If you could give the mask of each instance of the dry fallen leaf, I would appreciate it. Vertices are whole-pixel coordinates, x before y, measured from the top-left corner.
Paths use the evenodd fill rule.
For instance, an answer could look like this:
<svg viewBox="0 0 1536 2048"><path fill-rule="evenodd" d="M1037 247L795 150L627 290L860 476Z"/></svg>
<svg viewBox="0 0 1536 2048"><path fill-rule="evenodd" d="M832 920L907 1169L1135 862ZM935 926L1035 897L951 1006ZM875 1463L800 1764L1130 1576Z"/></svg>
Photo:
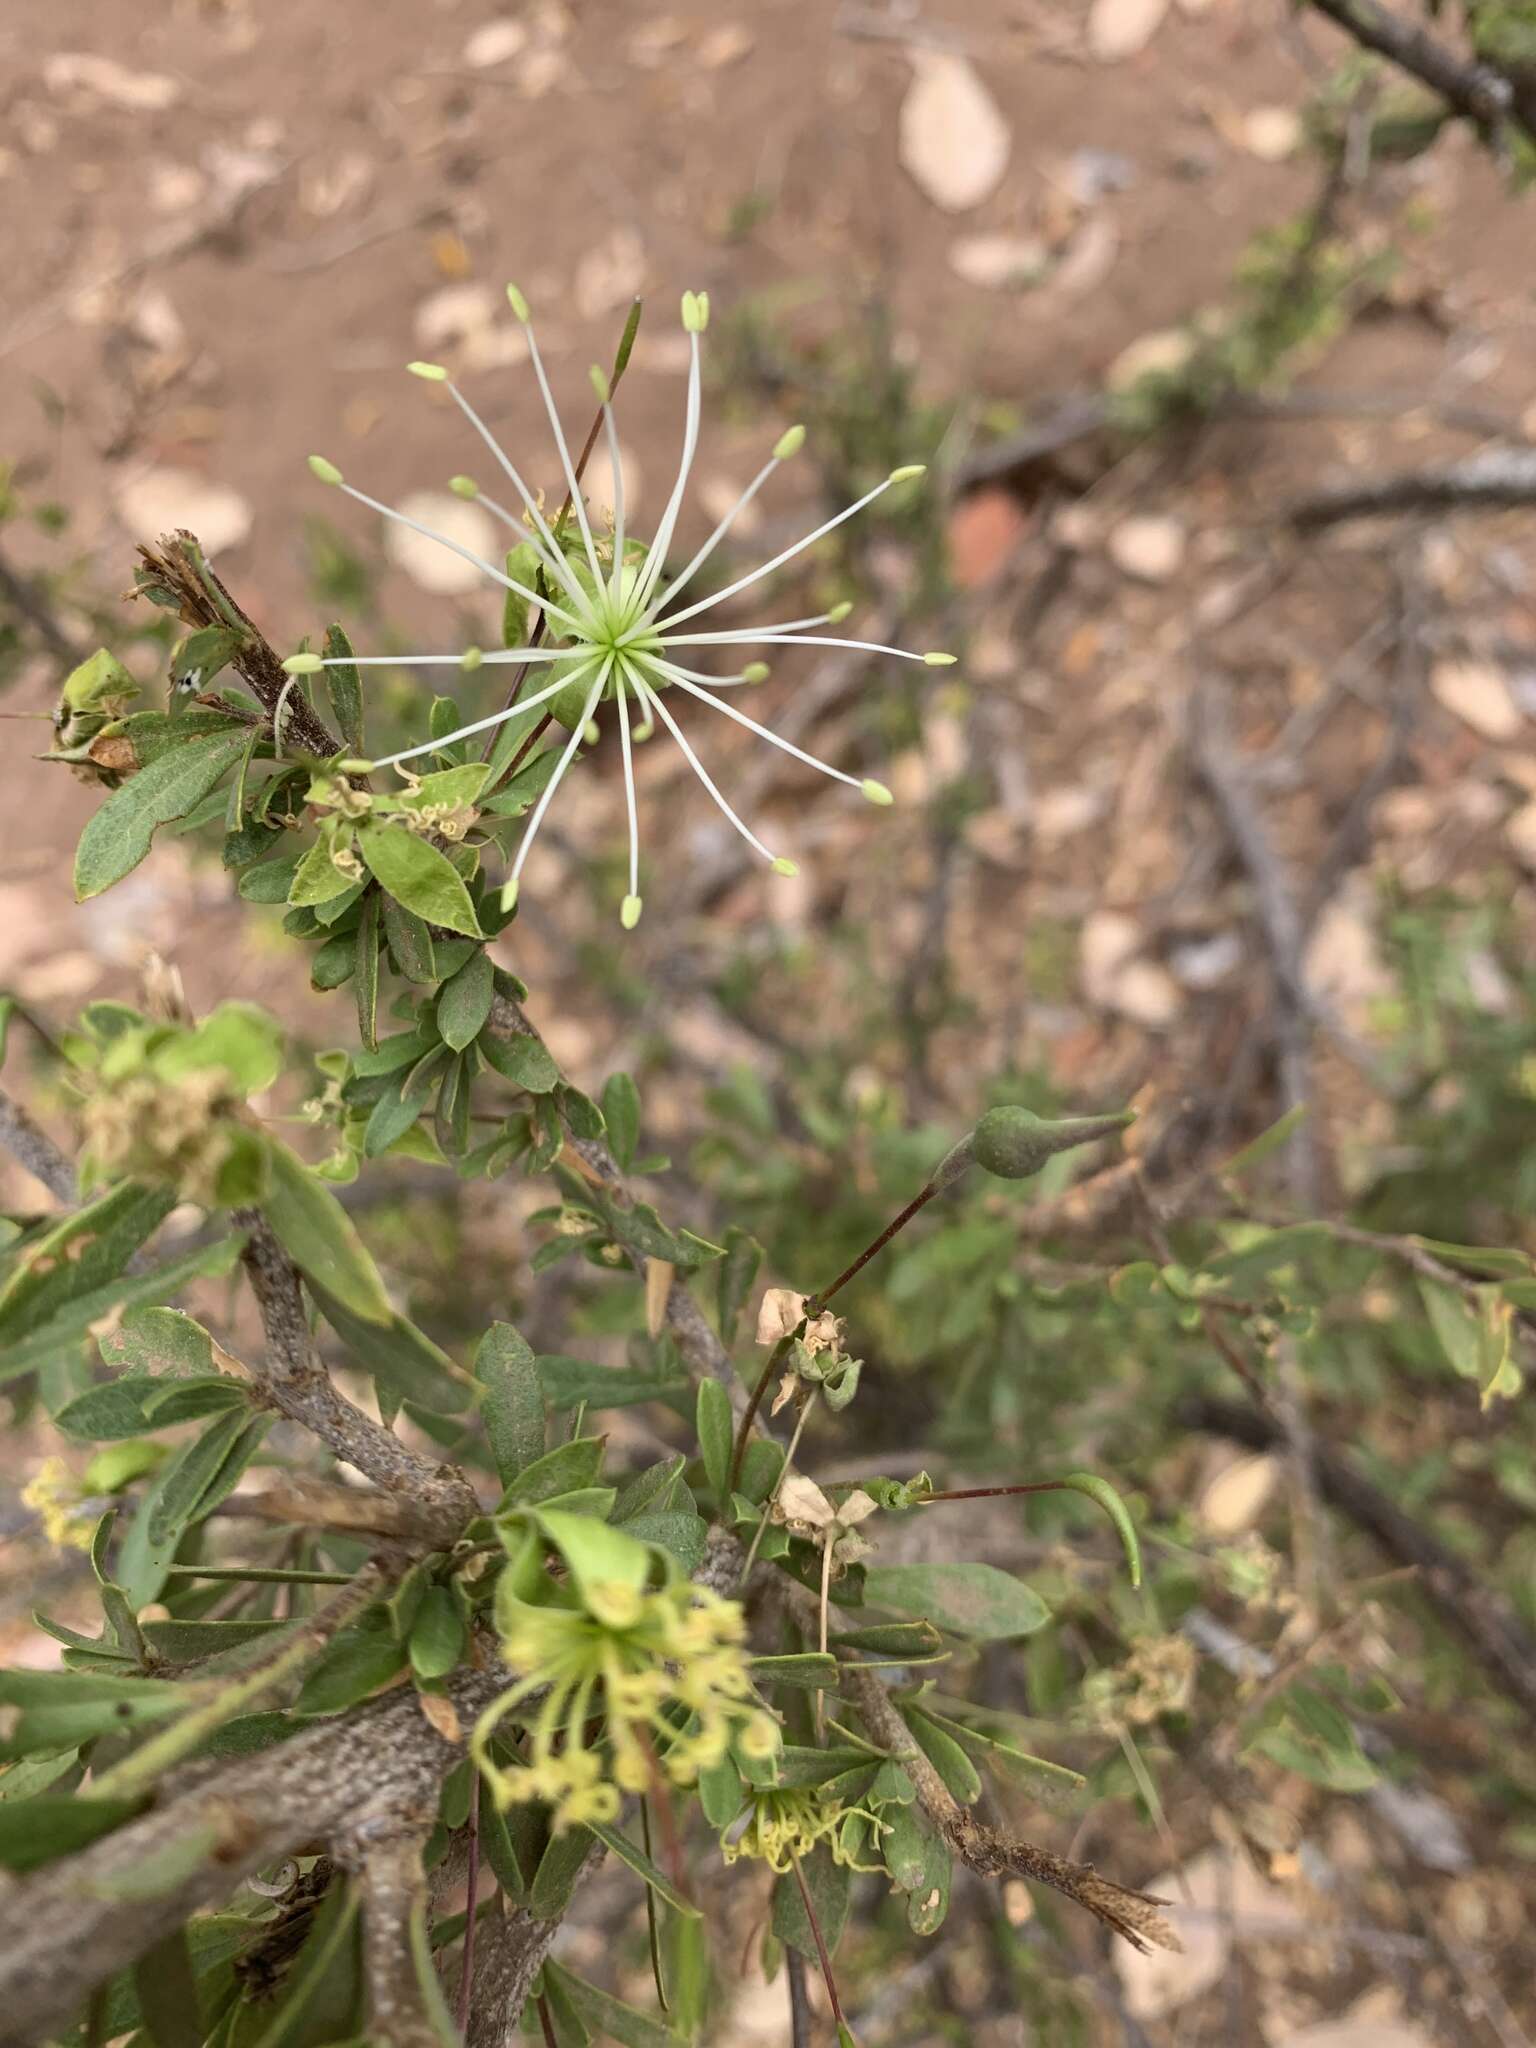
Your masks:
<svg viewBox="0 0 1536 2048"><path fill-rule="evenodd" d="M825 1493L809 1477L792 1472L784 1480L778 1491L774 1508L774 1519L805 1524L815 1528L825 1527L836 1519L836 1511Z"/></svg>
<svg viewBox="0 0 1536 2048"><path fill-rule="evenodd" d="M1124 574L1149 583L1164 583L1179 569L1185 552L1186 534L1182 524L1173 518L1161 515L1137 515L1121 521L1110 532L1106 545L1108 556Z"/></svg>
<svg viewBox="0 0 1536 2048"><path fill-rule="evenodd" d="M431 539L391 521L385 535L385 548L392 561L423 589L437 595L460 595L483 588L486 580L480 568ZM446 493L411 494L400 503L400 512L485 558L493 558L500 541L490 517L476 505Z"/></svg>
<svg viewBox="0 0 1536 2048"><path fill-rule="evenodd" d="M418 1691L417 1700L422 1714L445 1741L458 1745L463 1739L462 1727L453 1702L444 1695Z"/></svg>
<svg viewBox="0 0 1536 2048"><path fill-rule="evenodd" d="M45 82L51 90L61 93L79 91L124 110L139 112L162 112L177 103L183 91L176 79L160 74L133 71L105 56L88 53L60 53L49 56L44 69Z"/></svg>
<svg viewBox="0 0 1536 2048"><path fill-rule="evenodd" d="M1108 63L1121 61L1144 50L1168 13L1169 0L1093 0L1087 23L1087 41L1091 53L1099 62Z"/></svg>
<svg viewBox="0 0 1536 2048"><path fill-rule="evenodd" d="M499 65L519 53L527 41L527 29L523 23L509 18L501 18L487 22L473 32L464 46L463 62L472 69L489 69Z"/></svg>
<svg viewBox="0 0 1536 2048"><path fill-rule="evenodd" d="M1524 730L1524 720L1512 696L1506 676L1500 668L1491 663L1468 659L1451 659L1435 663L1430 686L1441 704L1482 736L1493 741L1508 741L1518 736Z"/></svg>
<svg viewBox="0 0 1536 2048"><path fill-rule="evenodd" d="M983 288L997 289L1030 286L1044 276L1049 266L1049 254L1042 240L1032 235L980 234L961 237L951 244L947 257L952 270L964 281Z"/></svg>
<svg viewBox="0 0 1536 2048"><path fill-rule="evenodd" d="M960 212L978 205L997 190L1011 153L1011 131L987 88L967 58L954 54L916 49L909 51L914 75L900 108L898 146L901 164L928 199L947 211Z"/></svg>

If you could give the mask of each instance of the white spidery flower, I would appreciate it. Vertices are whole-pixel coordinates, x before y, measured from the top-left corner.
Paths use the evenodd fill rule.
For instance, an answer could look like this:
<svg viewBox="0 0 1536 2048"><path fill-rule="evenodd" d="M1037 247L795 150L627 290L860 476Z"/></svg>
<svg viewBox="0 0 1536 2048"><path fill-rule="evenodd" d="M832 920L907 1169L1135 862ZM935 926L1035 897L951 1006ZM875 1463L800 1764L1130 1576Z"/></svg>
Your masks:
<svg viewBox="0 0 1536 2048"><path fill-rule="evenodd" d="M313 474L380 514L441 544L477 566L490 581L524 601L529 621L542 615L547 640L497 651L324 659L305 652L283 664L295 676L351 661L361 665L535 666L542 685L507 708L421 744L358 766L373 771L405 764L546 705L570 733L530 816L503 889L503 908L514 905L521 876L545 815L601 704L611 699L618 719L629 834L628 886L620 922L632 930L640 918L639 835L632 745L663 725L728 822L776 873L793 876L797 864L773 852L736 813L703 764L665 697L672 693L709 707L805 764L887 806L893 799L883 784L830 766L738 709L721 692L762 681L769 671L762 661L749 661L735 674L715 675L694 667L703 650L804 644L857 649L941 667L955 661L947 652L917 653L816 631L840 623L852 607L844 603L821 615L736 628L710 627L705 615L756 584L924 466L901 466L852 504L759 567L706 596L682 602L692 581L775 471L801 448L805 429L795 425L781 436L768 460L685 566L669 580L663 574L698 448L701 407L700 338L708 325L708 294L684 293L681 318L691 346L683 442L677 478L648 548L627 535L621 462L608 378L597 367L590 372L605 430L615 497L612 535L595 535L522 294L509 284L507 299L526 332L531 361L551 424L576 529L568 537L560 517L553 528L536 496L444 367L424 362L407 366L419 377L444 386L512 485L524 510L519 516L485 494L468 477L455 477L450 488L514 530L520 547L503 570L465 546L352 487L322 456L309 458ZM513 572L527 562L540 591Z"/></svg>

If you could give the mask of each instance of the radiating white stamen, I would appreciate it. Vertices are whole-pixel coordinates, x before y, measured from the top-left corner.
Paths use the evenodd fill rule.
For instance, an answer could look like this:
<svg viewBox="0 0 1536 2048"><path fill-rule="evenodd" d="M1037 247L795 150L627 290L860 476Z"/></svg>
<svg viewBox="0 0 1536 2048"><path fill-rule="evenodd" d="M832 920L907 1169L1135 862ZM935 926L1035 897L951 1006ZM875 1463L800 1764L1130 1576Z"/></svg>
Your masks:
<svg viewBox="0 0 1536 2048"><path fill-rule="evenodd" d="M757 495L766 481L782 463L780 458L774 456L761 470L722 519L699 550L667 588L663 604L670 603L709 557L729 531L742 511Z"/></svg>
<svg viewBox="0 0 1536 2048"><path fill-rule="evenodd" d="M386 517L443 546L479 568L497 583L545 609L579 631L579 622L572 614L532 591L470 549L403 513L342 482L339 487L348 495Z"/></svg>
<svg viewBox="0 0 1536 2048"><path fill-rule="evenodd" d="M805 764L854 788L862 789L864 779L836 768L812 755L726 702L715 699L708 690L689 680L683 672L666 663L657 663L658 667L684 692L716 709L734 721Z"/></svg>
<svg viewBox="0 0 1536 2048"><path fill-rule="evenodd" d="M677 479L642 569L637 589L642 601L649 604L664 565L698 444L701 412L701 371L699 334L690 330L690 362L683 449Z"/></svg>
<svg viewBox="0 0 1536 2048"><path fill-rule="evenodd" d="M718 592L698 601L694 605L658 622L668 629L728 599L754 584L856 514L890 488L897 478L888 477L847 508L825 521L822 525L759 567Z"/></svg>
<svg viewBox="0 0 1536 2048"><path fill-rule="evenodd" d="M634 775L625 677L620 676L615 693L619 721L629 836L629 895L636 898L639 893L639 840L637 798Z"/></svg>
<svg viewBox="0 0 1536 2048"><path fill-rule="evenodd" d="M773 865L778 859L757 837L738 815L723 795L697 756L677 723L659 696L635 677L635 688L644 708L666 726L694 771L722 813L736 830L766 861Z"/></svg>
<svg viewBox="0 0 1536 2048"><path fill-rule="evenodd" d="M456 654L415 654L366 657L353 655L322 659L320 667L444 665L462 666L463 651ZM482 652L480 665L571 660L574 651L570 646L554 647L542 646Z"/></svg>
<svg viewBox="0 0 1536 2048"><path fill-rule="evenodd" d="M382 769L441 750L458 741L515 719L534 709L581 679L580 671L563 678L515 705L468 724L451 733L370 763L372 769ZM598 659L595 655L581 667L589 670L592 661Z"/></svg>
<svg viewBox="0 0 1536 2048"><path fill-rule="evenodd" d="M453 382L449 379L447 388L517 491L535 525L550 567L573 598L582 599L584 595L576 582L535 497L486 424ZM526 527L498 506L492 506L509 524L529 538Z"/></svg>
<svg viewBox="0 0 1536 2048"><path fill-rule="evenodd" d="M869 653L885 654L923 664L928 662L925 654L878 643L813 634L793 634L773 629L759 630L745 629L688 635L664 635L664 645L668 647L718 644L727 645L745 645L766 642L798 646L810 645L852 649Z"/></svg>
<svg viewBox="0 0 1536 2048"><path fill-rule="evenodd" d="M581 490L538 349L531 322L524 322L524 330L528 339L531 358L553 431L573 508L576 514L594 581L601 584L601 574Z"/></svg>
<svg viewBox="0 0 1536 2048"><path fill-rule="evenodd" d="M514 900L521 873L550 803L586 733L586 728L606 684L614 659L611 653L605 657L596 681L589 692L581 715L575 724L554 771L539 798L525 832L503 891L503 901Z"/></svg>

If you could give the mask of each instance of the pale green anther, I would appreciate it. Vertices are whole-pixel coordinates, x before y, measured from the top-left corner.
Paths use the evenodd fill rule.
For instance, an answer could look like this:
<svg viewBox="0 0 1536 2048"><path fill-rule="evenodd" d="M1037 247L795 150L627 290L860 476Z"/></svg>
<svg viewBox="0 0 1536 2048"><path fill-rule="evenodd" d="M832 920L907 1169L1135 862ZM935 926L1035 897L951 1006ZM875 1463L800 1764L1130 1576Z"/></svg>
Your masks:
<svg viewBox="0 0 1536 2048"><path fill-rule="evenodd" d="M343 481L342 472L332 462L320 455L309 455L308 465L313 475L324 484L338 487Z"/></svg>
<svg viewBox="0 0 1536 2048"><path fill-rule="evenodd" d="M324 662L320 656L314 653L304 652L288 657L282 664L284 671L290 675L296 676L317 674L323 670Z"/></svg>
<svg viewBox="0 0 1536 2048"><path fill-rule="evenodd" d="M868 801L879 806L890 806L893 802L892 793L886 786L874 779L864 779L861 784L861 792Z"/></svg>
<svg viewBox="0 0 1536 2048"><path fill-rule="evenodd" d="M793 457L804 444L806 433L805 427L799 423L787 429L774 446L773 455L776 460L784 461Z"/></svg>
<svg viewBox="0 0 1536 2048"><path fill-rule="evenodd" d="M412 361L406 366L409 373L429 382L447 382L449 373L446 368L437 364L421 361Z"/></svg>
<svg viewBox="0 0 1536 2048"><path fill-rule="evenodd" d="M642 899L636 895L626 895L621 906L620 919L622 927L627 931L632 931L639 922L643 906Z"/></svg>
<svg viewBox="0 0 1536 2048"><path fill-rule="evenodd" d="M366 775L375 771L375 765L372 761L358 758L347 757L335 759L329 764L337 773L348 775Z"/></svg>
<svg viewBox="0 0 1536 2048"><path fill-rule="evenodd" d="M742 680L749 685L759 684L767 679L771 669L767 663L758 661L747 664L742 672Z"/></svg>
<svg viewBox="0 0 1536 2048"><path fill-rule="evenodd" d="M453 494L463 499L474 500L479 497L479 489L475 480L467 475L460 474L450 478L448 487Z"/></svg>
<svg viewBox="0 0 1536 2048"><path fill-rule="evenodd" d="M589 377L595 394L601 404L607 404L612 396L610 382L605 372L597 365L592 365L589 371Z"/></svg>
<svg viewBox="0 0 1536 2048"><path fill-rule="evenodd" d="M793 877L799 874L799 868L796 862L786 857L777 857L771 863L772 871L780 876Z"/></svg>
<svg viewBox="0 0 1536 2048"><path fill-rule="evenodd" d="M596 719L588 720L585 727L583 737L585 742L590 745L595 745L600 737L600 729Z"/></svg>
<svg viewBox="0 0 1536 2048"><path fill-rule="evenodd" d="M469 646L462 653L459 665L463 672L472 673L480 667L484 660L484 652L478 646Z"/></svg>
<svg viewBox="0 0 1536 2048"><path fill-rule="evenodd" d="M687 333L702 334L707 329L709 314L709 301L707 293L694 293L690 291L683 293L681 307L682 323Z"/></svg>
<svg viewBox="0 0 1536 2048"><path fill-rule="evenodd" d="M504 883L501 893L500 906L503 913L509 913L515 908L518 898L519 884L517 879L511 878Z"/></svg>
<svg viewBox="0 0 1536 2048"><path fill-rule="evenodd" d="M850 615L854 607L851 601L845 600L833 606L828 615L828 623L839 624Z"/></svg>
<svg viewBox="0 0 1536 2048"><path fill-rule="evenodd" d="M959 658L954 654L940 651L931 651L923 654L922 659L925 665L933 667L940 667L954 665Z"/></svg>
<svg viewBox="0 0 1536 2048"><path fill-rule="evenodd" d="M515 284L509 282L506 287L506 297L515 317L523 324L527 324L531 318L527 301L523 294Z"/></svg>
<svg viewBox="0 0 1536 2048"><path fill-rule="evenodd" d="M897 467L890 473L889 482L897 483L920 477L925 474L927 465L923 464L914 464Z"/></svg>

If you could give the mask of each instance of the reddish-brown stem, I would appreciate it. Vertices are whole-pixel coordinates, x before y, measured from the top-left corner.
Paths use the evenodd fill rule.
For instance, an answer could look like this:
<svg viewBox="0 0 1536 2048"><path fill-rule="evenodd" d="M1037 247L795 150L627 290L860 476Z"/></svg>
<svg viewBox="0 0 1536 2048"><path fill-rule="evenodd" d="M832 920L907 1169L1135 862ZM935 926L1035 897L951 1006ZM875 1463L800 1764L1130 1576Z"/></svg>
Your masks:
<svg viewBox="0 0 1536 2048"><path fill-rule="evenodd" d="M479 1805L480 1784L477 1778L469 1805L467 1851L466 1917L456 2010L457 2025L461 2035L467 2035L471 2006L480 1860Z"/></svg>
<svg viewBox="0 0 1536 2048"><path fill-rule="evenodd" d="M813 1317L893 1239L939 1190L935 1183L929 1183L897 1215L850 1265L827 1287L807 1300L806 1311L808 1317Z"/></svg>
<svg viewBox="0 0 1536 2048"><path fill-rule="evenodd" d="M655 1801L657 1816L668 1873L674 1885L684 1898L691 1900L689 1880L670 1792L648 1731L638 1727L635 1732L649 1769L651 1781L651 1795Z"/></svg>
<svg viewBox="0 0 1536 2048"><path fill-rule="evenodd" d="M727 1494L734 1493L739 1482L747 1444L755 1421L772 1378L793 1338L787 1336L781 1338L770 1353L758 1381L754 1387L738 1428L728 1479ZM720 1506L723 1518L729 1502L721 1502Z"/></svg>
<svg viewBox="0 0 1536 2048"><path fill-rule="evenodd" d="M799 1859L791 1853L791 1860L797 1882L818 1953L819 1964L827 1990L835 2025L840 2030L846 2027L831 1966L830 1958Z"/></svg>
<svg viewBox="0 0 1536 2048"><path fill-rule="evenodd" d="M541 1992L537 1996L536 2004L541 2030L546 2048L559 2048L558 2038L555 2031L546 1995Z"/></svg>
<svg viewBox="0 0 1536 2048"><path fill-rule="evenodd" d="M945 1490L925 1495L914 1504L921 1506L950 1501L1031 1494L1051 1490L1067 1490L1062 1482L1038 1482L1034 1483Z"/></svg>

